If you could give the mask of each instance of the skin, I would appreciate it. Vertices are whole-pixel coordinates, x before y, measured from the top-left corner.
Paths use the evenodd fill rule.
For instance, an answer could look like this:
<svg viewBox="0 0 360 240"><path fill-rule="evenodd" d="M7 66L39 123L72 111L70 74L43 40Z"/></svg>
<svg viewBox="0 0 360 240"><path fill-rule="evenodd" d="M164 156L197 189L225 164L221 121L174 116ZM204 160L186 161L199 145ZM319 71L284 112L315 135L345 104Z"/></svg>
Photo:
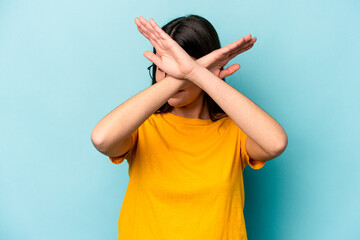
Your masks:
<svg viewBox="0 0 360 240"><path fill-rule="evenodd" d="M157 55L149 51L144 52L144 56L151 61L161 69L174 78L187 80L195 84L207 93L248 136L246 143L246 150L251 159L263 161L272 159L280 155L285 149L287 145L287 136L285 131L277 121L244 95L225 82L208 69L204 67L189 56L184 49L159 27L152 18L149 22L142 17L134 18L139 30L151 43L156 49ZM174 113L179 113L188 116L199 118L203 117L204 108L201 102L188 97L189 102L185 102L183 98L178 101ZM229 56L236 55L248 44L256 42L256 37L252 38L251 33L233 43ZM187 108L182 108L181 112L177 112L181 104L189 105L195 103Z"/></svg>
<svg viewBox="0 0 360 240"><path fill-rule="evenodd" d="M199 114L198 118L203 119L210 119L210 117L206 103L203 99L204 93L202 89L192 82L184 80L188 83L182 88L180 90L181 92L175 94L168 100L168 104L174 107L171 112L175 115L191 118L195 118ZM158 82L165 78L165 72L158 68L156 70L156 82ZM193 56L192 59L197 60Z"/></svg>
<svg viewBox="0 0 360 240"><path fill-rule="evenodd" d="M201 58L195 61L200 65L207 68L212 73L220 78L224 78L232 74L240 68L240 64L234 64L223 70L219 70L223 67L232 59L239 54L248 50L254 45L256 38L252 39L247 39L247 41L243 42L236 41ZM196 96L199 94L203 95L203 89L199 89L198 85L191 81L187 81L189 85L189 91L177 94L173 98L177 98L175 103L172 98L168 103L175 108L172 111L173 114L190 118L210 119L210 117L208 113L207 106L203 106L202 96ZM160 35L153 29L147 29L146 24L150 24L142 17L134 19L139 31L152 43L155 48L154 34ZM155 63L151 58L160 54L163 61L173 63L175 59L168 58L168 53L161 48L159 48L156 55L149 51L145 51L144 56ZM177 56L180 58L184 57L183 62L186 63L190 60L190 65L186 66L191 70L191 64L196 59L190 56L176 43L177 46L171 48L177 50L178 46L184 53ZM180 75L174 74L173 69L167 69L167 74L179 80L189 80L184 78L184 75ZM159 71L160 76L155 78L159 81L164 78L164 72ZM186 95L185 98L179 98L181 95ZM161 30L164 33L171 39L165 32ZM159 28L155 22L152 22ZM182 99L182 103L178 102ZM175 41L171 40L174 44ZM179 66L185 66L184 64Z"/></svg>
<svg viewBox="0 0 360 240"><path fill-rule="evenodd" d="M172 102L176 93L180 90L190 90L186 94L185 99L188 99L188 96L192 96L189 92L196 87L192 82L185 79L181 79L175 78L167 74L164 79L165 73L160 70L157 73L157 84L152 85L144 90L133 96L118 106L98 122L94 128L91 135L91 140L96 149L104 154L112 157L121 156L128 152L134 139L131 134L137 131L140 125L147 119L161 106L168 101ZM197 63L210 71L213 75L222 79L233 74L240 68L240 64L234 64L225 68L225 65L233 58L239 54L250 49L253 45L253 41L249 41L239 47L236 41L212 52L196 60ZM189 106L197 101L193 101L185 106ZM142 28L138 26L140 33ZM207 119L207 115L201 118ZM179 102L179 98L175 101ZM174 101L173 105L177 105Z"/></svg>

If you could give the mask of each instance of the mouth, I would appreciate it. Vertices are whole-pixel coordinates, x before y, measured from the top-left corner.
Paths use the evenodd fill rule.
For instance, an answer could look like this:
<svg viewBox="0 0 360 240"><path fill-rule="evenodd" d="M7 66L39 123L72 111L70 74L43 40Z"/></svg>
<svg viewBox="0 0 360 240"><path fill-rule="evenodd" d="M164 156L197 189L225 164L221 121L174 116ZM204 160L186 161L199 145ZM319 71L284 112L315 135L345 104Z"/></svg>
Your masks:
<svg viewBox="0 0 360 240"><path fill-rule="evenodd" d="M184 91L185 90L181 90L176 93L177 94Z"/></svg>

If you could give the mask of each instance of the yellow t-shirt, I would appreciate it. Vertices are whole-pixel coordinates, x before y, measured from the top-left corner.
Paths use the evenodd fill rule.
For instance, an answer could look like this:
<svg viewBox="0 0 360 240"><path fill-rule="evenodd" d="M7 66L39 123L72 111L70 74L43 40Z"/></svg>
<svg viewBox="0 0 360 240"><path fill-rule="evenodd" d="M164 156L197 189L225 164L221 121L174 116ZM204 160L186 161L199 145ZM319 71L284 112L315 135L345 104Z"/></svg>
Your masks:
<svg viewBox="0 0 360 240"><path fill-rule="evenodd" d="M130 151L119 157L109 157L113 163L120 164L126 158L128 162L130 179L121 208L118 223L118 240L246 240L247 236L243 212L244 202L243 169L247 164L254 169L261 169L266 161L257 161L250 159L245 149L245 142L247 135L227 116L215 122L210 119L197 119L178 116L169 112L160 114L154 113L132 134L132 146Z"/></svg>

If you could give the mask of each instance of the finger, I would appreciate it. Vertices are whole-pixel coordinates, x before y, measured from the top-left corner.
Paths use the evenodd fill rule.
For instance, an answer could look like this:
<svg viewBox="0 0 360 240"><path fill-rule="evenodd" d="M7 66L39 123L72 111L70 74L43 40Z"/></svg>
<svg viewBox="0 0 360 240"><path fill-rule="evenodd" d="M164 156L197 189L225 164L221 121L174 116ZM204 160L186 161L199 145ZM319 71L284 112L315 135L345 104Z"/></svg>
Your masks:
<svg viewBox="0 0 360 240"><path fill-rule="evenodd" d="M157 34L156 33L156 32L153 27L146 19L141 16L139 17L141 18L139 18L145 29L150 33L152 33L148 35L152 35L151 36L154 40L158 38Z"/></svg>
<svg viewBox="0 0 360 240"><path fill-rule="evenodd" d="M177 48L181 51L186 55L188 55L186 51L173 39L161 28L160 28L152 18L150 18L150 23L153 27L153 28L157 33L159 35L158 42L163 48L167 48L168 49L173 47Z"/></svg>
<svg viewBox="0 0 360 240"><path fill-rule="evenodd" d="M241 52L246 51L253 47L255 45L253 44L250 45L245 48L239 51Z"/></svg>
<svg viewBox="0 0 360 240"><path fill-rule="evenodd" d="M156 38L155 36L154 38L154 34L145 26L146 24L146 20L143 18L141 17L137 20L139 20L139 25L138 25L141 29L142 31L146 33L146 35L154 41L158 43L157 39Z"/></svg>
<svg viewBox="0 0 360 240"><path fill-rule="evenodd" d="M231 52L229 56L230 59L234 58L236 56L241 53L246 51L253 47L253 46L257 39L255 36L254 38L253 38L243 46L240 48L236 49L236 51Z"/></svg>
<svg viewBox="0 0 360 240"><path fill-rule="evenodd" d="M156 42L142 30L138 27L138 29L140 32L142 34L146 37L155 48L158 48L158 46Z"/></svg>
<svg viewBox="0 0 360 240"><path fill-rule="evenodd" d="M245 44L240 48L239 49L239 50L247 48L251 45L254 45L255 41L256 43L257 38L255 37L253 38Z"/></svg>
<svg viewBox="0 0 360 240"><path fill-rule="evenodd" d="M252 45L256 42L257 38L255 37L253 38L252 38L247 42L243 44L242 48L245 48L249 46L250 45Z"/></svg>
<svg viewBox="0 0 360 240"><path fill-rule="evenodd" d="M172 39L168 34L164 32L164 29L163 31L151 17L150 19L150 23L154 28L154 29L157 33L161 39L166 40L170 38L172 41Z"/></svg>
<svg viewBox="0 0 360 240"><path fill-rule="evenodd" d="M160 39L162 38L160 34L160 32L162 32L163 31L156 23L151 17L149 20L149 23L152 27L154 31L154 34ZM160 31L159 30L160 28Z"/></svg>
<svg viewBox="0 0 360 240"><path fill-rule="evenodd" d="M142 24L137 17L136 19L135 17L135 22L139 31L145 36L145 37L150 38L150 37L146 29L145 30Z"/></svg>
<svg viewBox="0 0 360 240"><path fill-rule="evenodd" d="M257 39L258 38L254 37L252 38L247 42L244 44L242 48L246 48L251 45L253 45L256 41Z"/></svg>
<svg viewBox="0 0 360 240"><path fill-rule="evenodd" d="M162 69L163 66L162 65L161 58L152 52L150 51L145 51L143 55L149 60L155 64L158 68Z"/></svg>
<svg viewBox="0 0 360 240"><path fill-rule="evenodd" d="M245 44L250 41L249 37L250 33L248 36L243 37L236 41L224 47L229 51L232 51L236 49L237 49Z"/></svg>
<svg viewBox="0 0 360 240"><path fill-rule="evenodd" d="M141 34L143 34L151 43L155 48L158 47L158 42L150 36L148 31L146 31L146 28L145 30L143 26L140 22L139 19L135 18L135 22L137 25L137 27Z"/></svg>
<svg viewBox="0 0 360 240"><path fill-rule="evenodd" d="M138 23L139 20L137 19L135 19L135 23L137 24L137 28L141 34L143 34L146 38L150 38L150 36L142 29L141 24Z"/></svg>
<svg viewBox="0 0 360 240"><path fill-rule="evenodd" d="M256 42L257 41L257 37L253 37L251 40L252 44Z"/></svg>
<svg viewBox="0 0 360 240"><path fill-rule="evenodd" d="M240 50L229 55L230 60L231 59L240 54L252 48L253 46L253 44L249 45L248 47L241 49Z"/></svg>
<svg viewBox="0 0 360 240"><path fill-rule="evenodd" d="M150 40L156 41L155 40L152 35L150 31L144 26L143 20L139 20L142 18L138 18L137 21L138 28L140 28L142 32L142 33L146 33L143 35L145 36Z"/></svg>
<svg viewBox="0 0 360 240"><path fill-rule="evenodd" d="M240 51L242 48L246 48L247 47L251 44L256 41L256 36L254 41L251 37L251 34L248 35L224 47L224 54L228 54L231 55L236 52Z"/></svg>
<svg viewBox="0 0 360 240"><path fill-rule="evenodd" d="M220 72L219 77L220 78L222 79L233 74L234 73L238 70L239 70L241 66L238 64L234 64L225 69Z"/></svg>

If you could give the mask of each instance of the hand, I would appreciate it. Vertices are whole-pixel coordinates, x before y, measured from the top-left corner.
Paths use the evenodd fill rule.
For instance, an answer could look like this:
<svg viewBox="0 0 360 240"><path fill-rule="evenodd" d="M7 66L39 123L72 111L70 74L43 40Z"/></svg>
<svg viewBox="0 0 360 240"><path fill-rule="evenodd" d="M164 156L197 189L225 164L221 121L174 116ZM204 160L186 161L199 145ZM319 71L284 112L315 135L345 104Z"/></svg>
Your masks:
<svg viewBox="0 0 360 240"><path fill-rule="evenodd" d="M223 70L221 70L230 60L239 54L250 49L256 41L256 37L252 38L250 34L234 42L212 52L197 60L195 65L194 60L167 34L155 23L153 19L150 19L150 23L146 21L142 16L139 19L135 18L135 22L138 26L138 30L150 41L155 48L159 56L156 56L153 52L147 51L143 55L164 71L175 78L181 78L189 80L187 77L196 67L197 64L201 66L205 67L220 78L224 78L234 73L240 68L240 64L234 64Z"/></svg>
<svg viewBox="0 0 360 240"><path fill-rule="evenodd" d="M248 50L252 48L257 39L256 37L251 38L251 34L250 34L238 40L219 49L217 49L195 61L198 63L198 64L206 68L210 71L217 76L222 79L233 74L235 72L240 68L240 64L234 64L230 66L223 70L220 69L225 66L229 61L239 54Z"/></svg>
<svg viewBox="0 0 360 240"><path fill-rule="evenodd" d="M160 68L165 72L175 78L182 79L190 80L188 76L199 66L182 47L167 34L157 25L153 19L148 22L142 17L139 18L135 18L135 22L137 25L139 31L149 40L156 50L157 54L156 56L153 52L147 51L144 52L144 56Z"/></svg>

